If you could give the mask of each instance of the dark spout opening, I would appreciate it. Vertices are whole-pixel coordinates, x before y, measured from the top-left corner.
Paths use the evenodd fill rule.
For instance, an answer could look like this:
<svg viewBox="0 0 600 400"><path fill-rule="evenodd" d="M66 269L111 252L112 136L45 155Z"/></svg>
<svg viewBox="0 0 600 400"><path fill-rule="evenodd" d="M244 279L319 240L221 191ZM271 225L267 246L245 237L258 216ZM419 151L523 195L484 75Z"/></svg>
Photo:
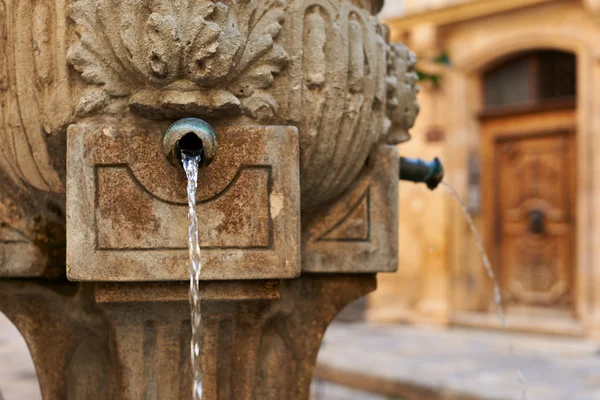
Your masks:
<svg viewBox="0 0 600 400"><path fill-rule="evenodd" d="M178 157L181 157L181 153L185 153L191 155L201 155L203 158L203 142L196 134L192 132L187 132L177 143Z"/></svg>
<svg viewBox="0 0 600 400"><path fill-rule="evenodd" d="M402 180L406 180L418 183L425 183L430 190L435 189L443 179L444 173L443 167L440 161L437 157L431 161L426 161L419 159L406 158L402 157L400 159L400 171L399 178Z"/></svg>
<svg viewBox="0 0 600 400"><path fill-rule="evenodd" d="M168 160L175 166L182 167L182 152L191 155L200 156L199 168L203 168L209 165L214 159L216 155L218 147L218 141L215 133L211 126L204 121L196 118L184 118L173 123L165 133L163 139L163 150Z"/></svg>

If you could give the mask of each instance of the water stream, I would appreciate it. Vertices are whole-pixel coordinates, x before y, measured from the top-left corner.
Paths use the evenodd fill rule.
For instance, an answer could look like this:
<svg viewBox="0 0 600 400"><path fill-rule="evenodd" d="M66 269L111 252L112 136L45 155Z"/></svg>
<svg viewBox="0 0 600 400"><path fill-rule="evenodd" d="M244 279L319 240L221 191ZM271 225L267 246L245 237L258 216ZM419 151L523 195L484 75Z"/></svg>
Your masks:
<svg viewBox="0 0 600 400"><path fill-rule="evenodd" d="M190 297L192 337L191 342L191 354L193 377L193 400L202 400L202 375L200 359L201 337L202 328L201 321L201 299L199 287L199 280L202 267L200 249L198 237L198 222L196 210L196 193L198 177L198 169L201 159L201 155L189 154L182 152L182 159L187 178L187 192L189 208L188 215L189 222L188 239L190 262L189 266L190 280Z"/></svg>
<svg viewBox="0 0 600 400"><path fill-rule="evenodd" d="M467 206L462 200L456 190L445 182L441 182L441 184L453 198L460 207L466 221L473 236L476 246L481 254L483 263L487 274L493 285L494 299L496 310L501 322L503 329L507 330L508 326L504 310L504 304L498 280L493 269L487 253L484 248L481 237L468 210ZM517 378L522 387L522 399L525 400L527 395L525 383L526 383L522 370L519 367L516 372ZM512 340L509 336L507 339L510 355L515 356L514 348Z"/></svg>
<svg viewBox="0 0 600 400"><path fill-rule="evenodd" d="M503 328L507 328L507 323L504 311L503 301L498 281L496 277L487 253L484 248L483 242L465 203L461 199L457 192L451 186L444 182L440 183L450 194L459 205L460 206L466 221L473 236L476 245L481 254L484 266L487 274L493 285L494 296L497 312L502 324Z"/></svg>

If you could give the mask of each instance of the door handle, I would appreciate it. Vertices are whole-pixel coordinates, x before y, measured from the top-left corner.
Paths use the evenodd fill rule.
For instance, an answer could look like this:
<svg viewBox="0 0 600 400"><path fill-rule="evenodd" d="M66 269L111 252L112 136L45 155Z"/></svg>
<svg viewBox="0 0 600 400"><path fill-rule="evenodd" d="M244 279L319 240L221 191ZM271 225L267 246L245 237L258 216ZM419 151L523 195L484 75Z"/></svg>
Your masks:
<svg viewBox="0 0 600 400"><path fill-rule="evenodd" d="M544 229L545 221L545 217L544 212L538 209L534 209L529 212L529 229L530 233L537 235L543 233Z"/></svg>

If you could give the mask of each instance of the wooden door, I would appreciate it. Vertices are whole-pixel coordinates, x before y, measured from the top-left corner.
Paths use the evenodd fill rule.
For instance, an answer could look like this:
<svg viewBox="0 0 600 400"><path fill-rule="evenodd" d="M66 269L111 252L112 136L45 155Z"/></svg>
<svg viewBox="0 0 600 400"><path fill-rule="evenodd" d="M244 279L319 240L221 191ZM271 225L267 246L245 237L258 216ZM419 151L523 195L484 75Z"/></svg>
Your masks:
<svg viewBox="0 0 600 400"><path fill-rule="evenodd" d="M573 132L566 131L550 133L544 131L527 134L513 134L496 137L494 146L495 198L495 235L496 261L499 267L501 286L505 301L510 309L537 307L564 309L572 306L574 271L574 222L573 185L574 179Z"/></svg>

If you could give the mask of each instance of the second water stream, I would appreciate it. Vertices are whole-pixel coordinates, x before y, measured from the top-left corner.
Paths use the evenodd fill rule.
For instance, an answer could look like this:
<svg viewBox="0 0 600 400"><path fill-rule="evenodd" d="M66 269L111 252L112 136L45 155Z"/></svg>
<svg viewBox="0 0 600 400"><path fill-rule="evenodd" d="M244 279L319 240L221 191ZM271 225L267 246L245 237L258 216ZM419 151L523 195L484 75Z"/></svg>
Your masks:
<svg viewBox="0 0 600 400"><path fill-rule="evenodd" d="M483 242L465 203L461 199L459 195L453 187L442 181L441 184L447 191L460 207L469 228L473 236L476 245L482 257L483 264L487 274L493 285L494 299L496 310L501 322L503 329L507 330L508 326L505 313L503 300L499 284L486 251L484 247ZM522 399L525 400L527 396L525 384L525 379L521 369L519 367L516 371L517 378L522 387ZM510 354L515 355L512 339L508 336L507 340Z"/></svg>

